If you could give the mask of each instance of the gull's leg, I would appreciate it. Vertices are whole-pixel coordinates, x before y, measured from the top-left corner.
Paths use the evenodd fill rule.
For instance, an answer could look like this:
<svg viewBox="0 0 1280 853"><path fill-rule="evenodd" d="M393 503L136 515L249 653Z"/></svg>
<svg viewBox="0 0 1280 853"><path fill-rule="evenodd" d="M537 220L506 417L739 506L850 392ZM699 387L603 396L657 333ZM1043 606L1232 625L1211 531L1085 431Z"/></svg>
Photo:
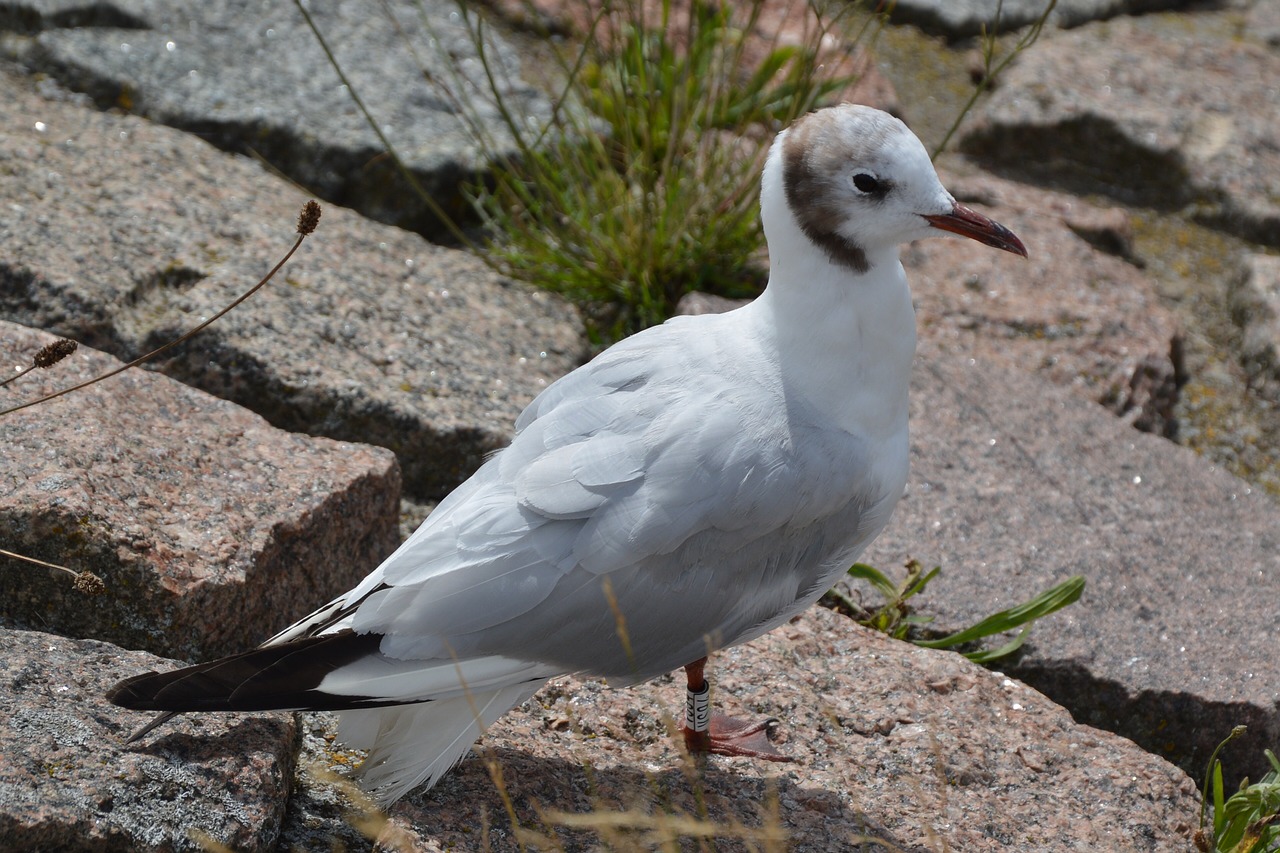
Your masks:
<svg viewBox="0 0 1280 853"><path fill-rule="evenodd" d="M704 657L685 666L687 681L687 695L685 720L681 728L689 753L710 753L732 756L742 756L789 763L795 759L778 751L769 739L768 733L778 722L771 717L754 723L720 714L711 714L709 703L709 684L703 673L708 658Z"/></svg>

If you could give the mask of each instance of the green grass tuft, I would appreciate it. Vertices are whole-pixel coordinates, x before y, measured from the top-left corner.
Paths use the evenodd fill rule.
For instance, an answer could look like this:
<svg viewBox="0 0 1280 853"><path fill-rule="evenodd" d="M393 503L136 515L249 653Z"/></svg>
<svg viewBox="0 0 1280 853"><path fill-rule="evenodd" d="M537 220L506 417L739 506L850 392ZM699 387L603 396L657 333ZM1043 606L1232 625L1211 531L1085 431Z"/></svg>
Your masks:
<svg viewBox="0 0 1280 853"><path fill-rule="evenodd" d="M781 45L776 36L762 49L753 35L765 6L763 0L719 7L697 0L678 10L669 0L658 5L629 2L606 5L595 19L591 34L577 51L556 54L566 84L551 126L531 129L507 115L507 130L517 143L517 156L499 157L486 183L471 187L471 197L491 237L482 249L490 263L508 275L562 294L583 307L594 337L607 342L668 318L684 294L698 289L729 297L754 296L766 279L757 254L762 244L757 205L759 171L773 132L850 85L855 77L824 61L823 42L857 4L847 4L837 18L825 21L812 7L798 7L812 23L799 43Z"/></svg>
<svg viewBox="0 0 1280 853"><path fill-rule="evenodd" d="M1280 761L1270 749L1263 751L1272 768L1257 782L1252 784L1246 779L1241 782L1240 789L1229 798L1225 797L1222 766L1218 756L1227 743L1247 730L1245 726L1237 726L1219 745L1211 756L1202 794L1200 827L1195 837L1197 847L1205 853L1278 853L1280 849ZM1206 817L1210 803L1212 807L1212 824L1206 825Z"/></svg>

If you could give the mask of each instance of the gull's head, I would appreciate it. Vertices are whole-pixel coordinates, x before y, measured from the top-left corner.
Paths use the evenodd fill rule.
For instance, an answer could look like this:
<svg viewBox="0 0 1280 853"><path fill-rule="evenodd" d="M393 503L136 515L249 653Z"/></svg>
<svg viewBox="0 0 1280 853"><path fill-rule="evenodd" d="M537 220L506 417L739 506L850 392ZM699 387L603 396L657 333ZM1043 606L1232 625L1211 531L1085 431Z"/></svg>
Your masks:
<svg viewBox="0 0 1280 853"><path fill-rule="evenodd" d="M870 268L869 257L896 248L899 244L948 232L976 240L999 249L1026 256L1024 245L1008 229L960 204L943 187L921 142L901 121L884 112L865 106L846 104L807 114L780 135L771 150L765 176L765 232L772 230L770 219L784 213L772 199L779 184L787 213L806 238L834 262L860 273Z"/></svg>

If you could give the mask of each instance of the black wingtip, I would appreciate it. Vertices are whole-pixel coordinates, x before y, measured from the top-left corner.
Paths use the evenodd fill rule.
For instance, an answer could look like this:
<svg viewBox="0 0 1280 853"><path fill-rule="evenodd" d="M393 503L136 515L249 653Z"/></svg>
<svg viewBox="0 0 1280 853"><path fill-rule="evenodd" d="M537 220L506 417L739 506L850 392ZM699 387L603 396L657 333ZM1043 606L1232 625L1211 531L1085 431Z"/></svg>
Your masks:
<svg viewBox="0 0 1280 853"><path fill-rule="evenodd" d="M199 711L338 710L391 703L372 697L337 696L316 690L327 674L366 655L377 655L382 636L345 631L329 635L303 638L274 646L267 646L237 655L162 673L151 671L125 679L106 692L105 699L117 706L134 710L171 712L131 738L137 739L178 712Z"/></svg>
<svg viewBox="0 0 1280 853"><path fill-rule="evenodd" d="M155 689L147 689L148 683L153 683L160 674L154 671L149 671L121 681L107 691L104 697L113 705L134 710L154 710L150 703L154 700Z"/></svg>
<svg viewBox="0 0 1280 853"><path fill-rule="evenodd" d="M170 711L166 711L158 714L149 722L134 732L125 740L125 744L132 744L140 740L154 730L180 714L182 712Z"/></svg>

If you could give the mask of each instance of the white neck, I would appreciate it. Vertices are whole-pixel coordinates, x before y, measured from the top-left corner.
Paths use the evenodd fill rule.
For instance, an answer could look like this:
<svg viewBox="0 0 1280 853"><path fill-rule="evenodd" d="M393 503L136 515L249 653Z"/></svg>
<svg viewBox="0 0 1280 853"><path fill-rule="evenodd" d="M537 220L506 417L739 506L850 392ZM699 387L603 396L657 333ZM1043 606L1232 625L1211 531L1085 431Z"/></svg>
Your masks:
<svg viewBox="0 0 1280 853"><path fill-rule="evenodd" d="M774 334L785 387L832 420L832 425L875 440L896 434L906 423L908 386L916 342L914 310L896 246L866 252L870 268L864 275L833 262L802 233L786 203L776 145L762 184L762 214L770 255L770 282L764 293L753 303L758 317Z"/></svg>

